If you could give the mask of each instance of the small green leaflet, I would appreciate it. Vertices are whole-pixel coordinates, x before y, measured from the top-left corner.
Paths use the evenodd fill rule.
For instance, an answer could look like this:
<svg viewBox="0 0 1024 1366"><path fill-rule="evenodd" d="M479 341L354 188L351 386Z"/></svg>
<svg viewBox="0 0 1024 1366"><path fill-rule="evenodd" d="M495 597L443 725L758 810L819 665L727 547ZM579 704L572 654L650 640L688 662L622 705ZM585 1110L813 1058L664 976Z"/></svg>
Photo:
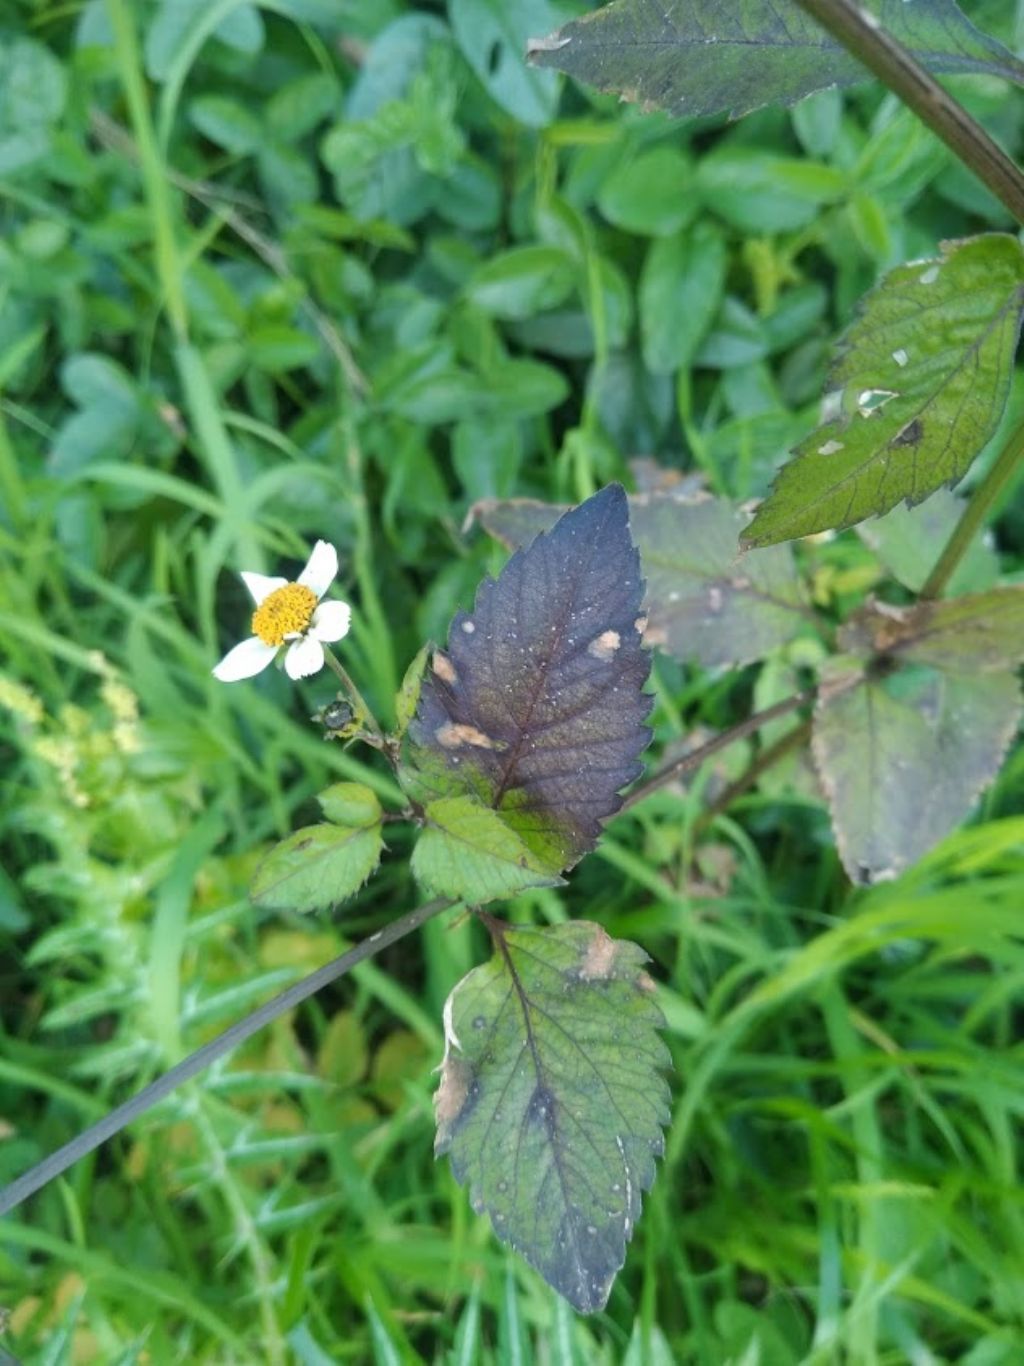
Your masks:
<svg viewBox="0 0 1024 1366"><path fill-rule="evenodd" d="M647 613L644 644L661 649L682 662L695 661L708 668L736 666L757 660L793 639L810 615L789 547L778 546L740 556L737 541L745 519L728 501L700 494L647 493L629 496L630 522L647 585L644 606ZM490 500L477 503L471 512L491 535L513 549L556 520L561 508L529 500Z"/></svg>
<svg viewBox="0 0 1024 1366"><path fill-rule="evenodd" d="M830 380L833 415L796 449L742 538L746 546L763 546L829 529L840 529L894 508L901 500L916 505L943 485L958 482L996 430L1007 400L1024 304L1024 252L1015 237L990 234L944 246L942 258L897 267L864 300L862 311L842 340Z"/></svg>
<svg viewBox="0 0 1024 1366"><path fill-rule="evenodd" d="M430 651L429 645L424 645L416 654L406 670L401 687L395 699L396 733L399 737L404 734L412 720L418 704L424 674Z"/></svg>
<svg viewBox="0 0 1024 1366"><path fill-rule="evenodd" d="M425 827L414 849L411 866L414 874L427 893L458 898L474 906L498 898L507 898L528 887L559 885L563 879L554 876L513 829L508 826L497 812L466 795L440 799L427 805L424 812Z"/></svg>
<svg viewBox="0 0 1024 1366"><path fill-rule="evenodd" d="M470 972L454 989L445 1006L446 1050L435 1106L437 1121L436 1153L449 1153L455 1178L468 1187L474 1209L488 1212L497 1235L519 1253L581 1313L603 1308L640 1212L641 1195L652 1183L669 1113L669 1093L663 1074L671 1059L657 1032L665 1023L652 995L653 984L643 969L647 955L630 942L612 940L598 925L581 921L545 928L511 928L487 918L496 949L491 962Z"/></svg>
<svg viewBox="0 0 1024 1366"><path fill-rule="evenodd" d="M330 823L301 828L274 847L256 871L249 892L256 905L277 910L309 911L343 900L356 893L377 866L383 848L380 803L371 789L356 783L336 783L317 798Z"/></svg>
<svg viewBox="0 0 1024 1366"><path fill-rule="evenodd" d="M1010 587L940 602L922 602L904 610L874 603L851 620L840 634L840 647L850 652L830 660L822 679L814 722L812 753L830 803L840 856L853 882L870 882L897 875L957 826L996 774L1019 723L1022 702L1015 670L1024 657L1024 589Z"/></svg>
<svg viewBox="0 0 1024 1366"><path fill-rule="evenodd" d="M558 69L582 81L640 103L686 117L727 112L736 117L767 104L793 104L814 91L833 85L847 85L870 79L869 73L793 0L751 3L746 0L669 0L657 5L644 0L616 0L608 5L530 43L527 54L536 65ZM974 27L951 0L871 0L869 8L887 31L911 49L919 61L933 72L981 72L1024 84L1024 65L1000 44Z"/></svg>

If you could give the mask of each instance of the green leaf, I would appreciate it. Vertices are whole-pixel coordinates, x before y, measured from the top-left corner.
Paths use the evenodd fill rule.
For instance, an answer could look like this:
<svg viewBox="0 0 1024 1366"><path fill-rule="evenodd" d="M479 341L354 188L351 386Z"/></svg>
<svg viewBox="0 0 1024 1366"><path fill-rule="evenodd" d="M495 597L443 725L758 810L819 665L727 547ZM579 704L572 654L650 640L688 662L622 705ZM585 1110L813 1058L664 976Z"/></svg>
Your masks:
<svg viewBox="0 0 1024 1366"><path fill-rule="evenodd" d="M945 246L941 259L897 267L865 298L861 313L843 339L830 378L836 414L798 447L744 535L746 546L764 545L833 528L842 528L889 510L902 500L915 505L943 485L957 482L997 429L1008 395L1024 303L1024 250L1013 236L992 234Z"/></svg>
<svg viewBox="0 0 1024 1366"><path fill-rule="evenodd" d="M258 152L259 177L263 195L277 208L290 211L315 201L318 194L318 179L314 166L298 149L275 141L264 141Z"/></svg>
<svg viewBox="0 0 1024 1366"><path fill-rule="evenodd" d="M737 538L745 518L726 499L653 493L629 497L630 523L646 582L644 643L664 650L675 658L713 668L750 663L792 640L810 616L790 551L784 546L737 556ZM562 508L529 500L481 500L471 513L494 537L514 550L553 524Z"/></svg>
<svg viewBox="0 0 1024 1366"><path fill-rule="evenodd" d="M468 1186L473 1208L489 1213L496 1234L517 1251L581 1313L603 1308L640 1212L641 1193L653 1183L656 1156L663 1151L662 1127L669 1118L668 1089L662 1074L671 1059L657 1032L664 1024L643 965L648 957L635 944L611 939L599 925L579 921L548 928L511 928L488 920L497 951L489 963L473 970L454 988L445 1007L446 1051L435 1104L437 1123L436 1153L449 1153L455 1178Z"/></svg>
<svg viewBox="0 0 1024 1366"><path fill-rule="evenodd" d="M206 95L194 99L189 106L189 118L193 125L209 140L234 155L246 155L258 148L264 135L260 122L253 113L238 101L220 95Z"/></svg>
<svg viewBox="0 0 1024 1366"><path fill-rule="evenodd" d="M972 675L978 671L1012 670L1024 661L1024 587L1008 586L938 602L924 601L907 608L896 608L874 602L852 619L840 634L841 647L869 657L880 656Z"/></svg>
<svg viewBox="0 0 1024 1366"><path fill-rule="evenodd" d="M690 235L675 235L655 240L648 251L640 281L639 294L640 325L644 364L654 374L670 374L689 365L719 311L723 296L728 253L722 235L712 224L704 222L695 227Z"/></svg>
<svg viewBox="0 0 1024 1366"><path fill-rule="evenodd" d="M339 86L332 74L318 70L285 83L271 98L266 108L266 121L276 140L282 143L292 143L306 136L339 107L340 95Z"/></svg>
<svg viewBox="0 0 1024 1366"><path fill-rule="evenodd" d="M423 645L408 666L395 701L395 709L397 725L396 732L398 736L403 736L415 714L417 708L427 661L430 651L430 645Z"/></svg>
<svg viewBox="0 0 1024 1366"><path fill-rule="evenodd" d="M61 117L67 98L67 78L61 62L44 45L26 37L7 38L0 35L0 175L10 175L44 157L51 148L50 128Z"/></svg>
<svg viewBox="0 0 1024 1366"><path fill-rule="evenodd" d="M357 827L369 827L380 824L382 813L379 800L374 792L364 785L352 782L343 782L332 785L319 794L317 799L327 820L338 825Z"/></svg>
<svg viewBox="0 0 1024 1366"><path fill-rule="evenodd" d="M551 876L550 870L496 811L467 796L443 798L425 806L425 827L417 842L412 857L412 872L428 894L450 896L476 906L494 899L512 896L527 887L560 885L562 878Z"/></svg>
<svg viewBox="0 0 1024 1366"><path fill-rule="evenodd" d="M854 883L871 883L897 876L955 828L967 816L981 791L991 782L1018 727L1021 711L1020 686L1010 673L954 673L914 664L880 677L867 676L849 655L833 660L819 692L812 742L815 763L830 803L837 845L846 871Z"/></svg>
<svg viewBox="0 0 1024 1366"><path fill-rule="evenodd" d="M282 323L266 323L252 329L247 338L247 353L256 367L271 374L278 374L310 364L320 352L320 344L317 339L308 333Z"/></svg>
<svg viewBox="0 0 1024 1366"><path fill-rule="evenodd" d="M731 0L670 0L655 6L644 0L618 0L570 23L548 37L531 42L527 54L536 65L560 70L582 81L682 117L728 112L735 117L767 104L793 104L812 92L833 85L847 85L870 79L869 73L793 0L772 0L772 4L744 4ZM933 72L984 72L1024 85L1024 65L1000 44L978 30L963 16L953 0L872 0L871 9L885 28Z"/></svg>
<svg viewBox="0 0 1024 1366"><path fill-rule="evenodd" d="M197 36L206 32L211 7L207 0L161 0L145 35L145 58L147 73L153 81L164 82L188 53ZM224 16L212 31L217 39L240 52L251 55L259 51L263 44L264 32L262 19L256 6L239 0Z"/></svg>
<svg viewBox="0 0 1024 1366"><path fill-rule="evenodd" d="M573 865L596 844L603 821L620 808L619 792L641 772L639 758L651 734L643 723L651 703L642 691L650 665L639 635L642 588L637 553L629 534L627 502L621 487L613 484L560 518L552 530L512 557L496 580L486 580L479 588L472 614L457 613L450 627L447 653L436 651L407 740L402 782L421 806L445 797L469 796L496 810L527 846L539 867L552 876Z"/></svg>
<svg viewBox="0 0 1024 1366"><path fill-rule="evenodd" d="M883 517L862 523L857 528L857 533L895 579L915 593L920 591L934 567L939 549L947 543L966 506L966 501L948 490L940 489L924 503L914 508L898 506ZM990 587L999 577L999 560L990 540L980 536L974 540L952 576L947 591L951 596Z"/></svg>
<svg viewBox="0 0 1024 1366"><path fill-rule="evenodd" d="M449 0L448 13L455 39L474 72L494 100L519 123L531 127L543 127L552 120L557 106L558 84L554 75L537 71L526 64L524 55L530 35L557 21L558 11L546 0L517 0L513 5L504 0Z"/></svg>
<svg viewBox="0 0 1024 1366"><path fill-rule="evenodd" d="M806 226L819 216L822 205L844 198L850 186L845 172L821 164L768 154L755 148L725 146L712 152L700 162L696 180L697 191L710 209L742 232L754 235L791 231Z"/></svg>
<svg viewBox="0 0 1024 1366"><path fill-rule="evenodd" d="M375 818L353 825L322 824L300 829L275 846L257 870L250 888L251 899L259 906L277 910L308 911L347 899L359 889L377 866L383 846L378 805ZM371 802L337 792L346 788L368 793L357 784L339 784L322 794L320 799L326 814L336 821L344 810L351 812L360 808L365 816L371 816Z"/></svg>
<svg viewBox="0 0 1024 1366"><path fill-rule="evenodd" d="M626 231L658 237L672 235L693 220L698 208L698 200L693 191L692 163L676 147L660 146L642 152L620 164L603 184L598 197L598 206L608 220Z"/></svg>
<svg viewBox="0 0 1024 1366"><path fill-rule="evenodd" d="M56 56L44 45L28 37L0 38L0 139L15 133L48 127L57 121L63 112L67 97L67 79L64 68Z"/></svg>
<svg viewBox="0 0 1024 1366"><path fill-rule="evenodd" d="M516 248L493 256L475 272L466 289L467 296L490 316L508 321L527 318L540 311L554 307L566 299L573 289L576 281L576 269L571 257L557 247L538 244Z"/></svg>

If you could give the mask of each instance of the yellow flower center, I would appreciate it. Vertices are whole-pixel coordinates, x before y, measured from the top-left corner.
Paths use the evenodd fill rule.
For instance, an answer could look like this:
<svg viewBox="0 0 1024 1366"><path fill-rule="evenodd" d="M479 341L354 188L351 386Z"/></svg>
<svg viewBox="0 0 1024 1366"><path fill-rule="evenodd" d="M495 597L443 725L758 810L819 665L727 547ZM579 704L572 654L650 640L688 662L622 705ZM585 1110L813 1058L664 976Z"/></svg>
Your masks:
<svg viewBox="0 0 1024 1366"><path fill-rule="evenodd" d="M318 602L316 595L309 587L296 583L289 583L271 592L256 609L252 617L251 628L254 634L267 645L280 646L288 636L306 632Z"/></svg>

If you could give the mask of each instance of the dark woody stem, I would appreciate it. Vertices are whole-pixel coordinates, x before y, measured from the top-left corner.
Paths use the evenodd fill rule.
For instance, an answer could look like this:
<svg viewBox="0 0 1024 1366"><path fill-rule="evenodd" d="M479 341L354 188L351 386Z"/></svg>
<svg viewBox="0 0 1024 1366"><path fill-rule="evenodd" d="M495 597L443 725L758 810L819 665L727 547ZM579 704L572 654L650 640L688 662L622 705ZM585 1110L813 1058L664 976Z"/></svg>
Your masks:
<svg viewBox="0 0 1024 1366"><path fill-rule="evenodd" d="M982 181L1020 223L1024 223L1024 173L993 140L979 123L927 72L905 46L883 30L874 16L855 0L795 0L798 5L820 23L837 41L887 85L950 149Z"/></svg>
<svg viewBox="0 0 1024 1366"><path fill-rule="evenodd" d="M630 809L660 787L702 766L707 759L736 742L754 733L764 725L787 715L814 699L814 690L805 690L749 717L705 744L658 769L630 792L623 801L622 810Z"/></svg>
<svg viewBox="0 0 1024 1366"><path fill-rule="evenodd" d="M421 906L394 921L353 948L290 987L177 1064L129 1100L119 1106L0 1191L0 1217L10 1211L156 1105L161 1100L263 1029L266 1025L374 955L419 928L426 921L456 903L440 897Z"/></svg>

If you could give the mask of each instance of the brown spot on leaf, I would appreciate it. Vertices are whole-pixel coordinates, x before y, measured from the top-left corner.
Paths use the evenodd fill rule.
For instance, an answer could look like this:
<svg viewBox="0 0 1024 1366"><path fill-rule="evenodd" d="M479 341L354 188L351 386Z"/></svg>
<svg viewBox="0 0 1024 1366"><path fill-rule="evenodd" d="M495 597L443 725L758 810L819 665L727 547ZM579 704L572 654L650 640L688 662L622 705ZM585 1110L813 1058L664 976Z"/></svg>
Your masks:
<svg viewBox="0 0 1024 1366"><path fill-rule="evenodd" d="M911 446L919 444L924 434L923 426L920 420L915 418L906 424L895 436L891 442L891 447L898 447Z"/></svg>
<svg viewBox="0 0 1024 1366"><path fill-rule="evenodd" d="M641 616L637 617L634 623L634 628L642 637L647 627L648 618L645 614Z"/></svg>
<svg viewBox="0 0 1024 1366"><path fill-rule="evenodd" d="M584 980L604 979L612 975L611 970L614 965L617 949L616 943L600 926L594 926L594 934L579 966L579 977Z"/></svg>
<svg viewBox="0 0 1024 1366"><path fill-rule="evenodd" d="M447 1142L452 1128L462 1113L468 1097L473 1075L473 1069L470 1063L464 1059L454 1055L449 1051L441 1067L441 1081L434 1098L434 1106L437 1125L437 1145Z"/></svg>
<svg viewBox="0 0 1024 1366"><path fill-rule="evenodd" d="M662 627L653 626L648 625L644 632L643 639L643 643L649 647L662 646L666 644L668 639L667 630Z"/></svg>
<svg viewBox="0 0 1024 1366"><path fill-rule="evenodd" d="M617 631L609 629L603 632L589 643L588 650L589 655L601 660L607 661L613 658L621 643L621 637Z"/></svg>
<svg viewBox="0 0 1024 1366"><path fill-rule="evenodd" d="M440 651L435 651L432 660L432 667L434 674L448 684L454 684L456 680L456 672L448 656Z"/></svg>
<svg viewBox="0 0 1024 1366"><path fill-rule="evenodd" d="M648 973L644 971L639 971L636 981L637 987L643 992L647 994L653 994L655 990L655 982Z"/></svg>
<svg viewBox="0 0 1024 1366"><path fill-rule="evenodd" d="M503 743L492 739L477 727L471 725L448 722L438 728L434 734L442 748L453 749L468 745L490 750L498 750L504 748Z"/></svg>

